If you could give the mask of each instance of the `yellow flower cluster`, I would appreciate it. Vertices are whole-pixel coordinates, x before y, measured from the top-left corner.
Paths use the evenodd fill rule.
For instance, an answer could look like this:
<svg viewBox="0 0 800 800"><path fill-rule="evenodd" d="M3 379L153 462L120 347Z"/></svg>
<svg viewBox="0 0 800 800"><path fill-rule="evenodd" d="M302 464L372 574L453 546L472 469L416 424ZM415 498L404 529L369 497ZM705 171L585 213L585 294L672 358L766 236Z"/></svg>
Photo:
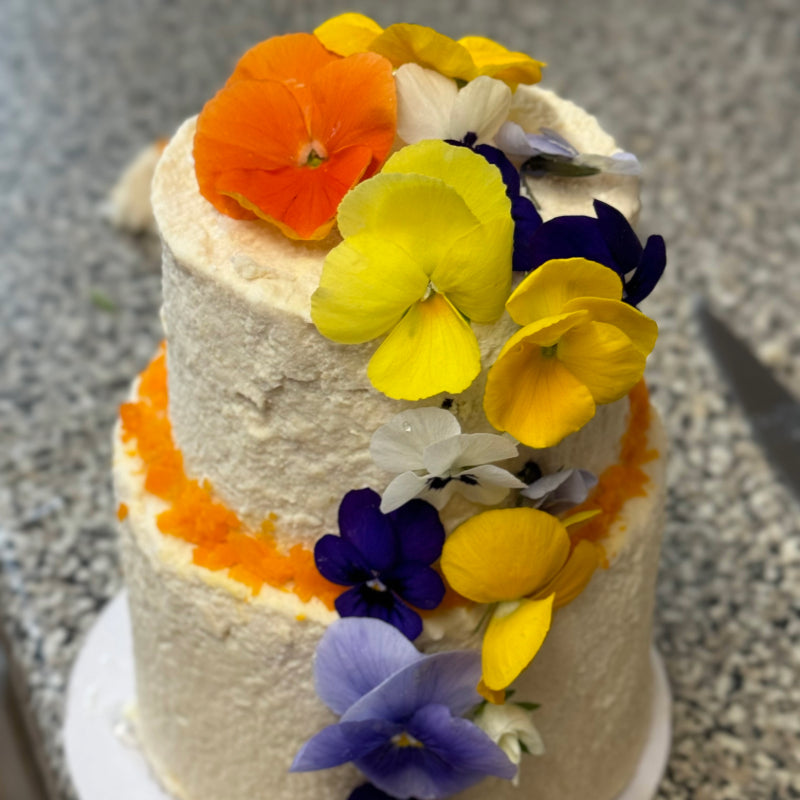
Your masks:
<svg viewBox="0 0 800 800"><path fill-rule="evenodd" d="M456 41L428 27L411 24L393 24L385 30L370 18L358 13L346 13L328 20L315 30L315 34L328 50L342 56L368 51L377 53L388 59L395 68L407 63L415 63L451 78L469 81L481 75L486 75L505 82L513 89L519 84L532 84L541 80L541 69L545 64L522 53L511 51L486 37L470 36Z"/></svg>

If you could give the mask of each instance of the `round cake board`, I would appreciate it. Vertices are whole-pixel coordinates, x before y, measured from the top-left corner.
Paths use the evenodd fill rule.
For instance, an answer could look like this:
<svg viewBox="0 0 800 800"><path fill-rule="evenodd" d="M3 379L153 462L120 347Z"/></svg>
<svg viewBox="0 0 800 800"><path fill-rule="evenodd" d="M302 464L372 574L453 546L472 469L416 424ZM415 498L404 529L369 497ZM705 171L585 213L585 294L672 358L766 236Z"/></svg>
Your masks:
<svg viewBox="0 0 800 800"><path fill-rule="evenodd" d="M80 800L170 800L170 795L158 784L135 740L131 712L135 689L131 629L126 593L122 591L103 609L82 646L72 671L68 687L64 736L67 765ZM671 698L666 672L661 657L654 648L652 655L655 686L651 729L639 764L631 783L616 800L653 800L666 765L671 741Z"/></svg>

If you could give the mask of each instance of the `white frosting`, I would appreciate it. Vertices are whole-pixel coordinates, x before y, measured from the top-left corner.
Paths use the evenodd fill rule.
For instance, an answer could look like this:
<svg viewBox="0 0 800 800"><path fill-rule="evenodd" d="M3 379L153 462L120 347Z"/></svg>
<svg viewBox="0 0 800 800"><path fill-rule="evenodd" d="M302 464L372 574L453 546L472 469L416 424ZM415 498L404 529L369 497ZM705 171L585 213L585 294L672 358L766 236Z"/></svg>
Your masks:
<svg viewBox="0 0 800 800"><path fill-rule="evenodd" d="M295 595L265 586L255 599L244 585L191 563L191 546L160 533L154 519L165 505L144 490L142 465L116 438L115 479L119 501L128 505L128 515L122 525L123 561L129 590L136 658L139 735L153 767L170 792L185 800L249 800L262 795L274 800L343 800L364 779L351 767L304 774L288 774L288 768L301 743L335 719L315 696L311 673L313 652L324 627L337 617L318 601L304 604ZM472 800L587 800L611 800L629 778L648 724L650 682L649 653L653 596L663 511L664 455L645 467L650 479L647 496L628 501L614 527L613 536L624 542L611 569L598 571L583 594L556 614L553 627L534 663L515 684L517 699L542 703L533 720L546 742L545 756L523 758L520 787L492 779L457 797ZM462 609L429 618L419 644L430 650L476 645L473 634L476 612ZM648 445L665 452L663 432L654 411Z"/></svg>
<svg viewBox="0 0 800 800"><path fill-rule="evenodd" d="M164 243L164 302L162 316L168 343L170 414L175 438L192 477L209 479L218 495L254 527L271 512L277 513L281 536L310 546L323 533L336 530L336 511L347 490L370 486L381 492L393 476L374 466L369 454L370 435L396 412L412 404L387 399L369 384L365 365L378 343L345 346L323 338L310 321L310 298L317 285L325 255L337 239L335 233L322 243L294 243L265 222L240 222L219 214L198 192L191 151L195 122L191 119L182 125L163 155L154 179L153 205ZM630 219L638 212L638 180L627 177L601 175L579 180L545 179L534 181L533 190L545 218L566 213L591 214L593 196L615 203ZM546 468L577 466L600 471L617 457L608 442L617 440L626 423L627 401L601 408L595 420L542 459ZM535 89L543 118L587 151L613 153L614 142L588 113L546 91ZM452 406L466 432L492 431L481 409L485 372ZM491 364L516 326L506 314L497 324L475 326L485 366ZM422 405L439 405L445 396L436 396Z"/></svg>

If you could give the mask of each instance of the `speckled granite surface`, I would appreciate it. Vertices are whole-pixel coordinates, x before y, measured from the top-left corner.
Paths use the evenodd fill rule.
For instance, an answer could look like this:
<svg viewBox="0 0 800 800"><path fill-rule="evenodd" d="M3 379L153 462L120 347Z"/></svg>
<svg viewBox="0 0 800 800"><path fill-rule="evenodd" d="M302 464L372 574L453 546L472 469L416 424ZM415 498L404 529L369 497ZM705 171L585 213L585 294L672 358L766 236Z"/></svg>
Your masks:
<svg viewBox="0 0 800 800"><path fill-rule="evenodd" d="M440 0L436 3L406 2L402 16L456 35L479 31L550 62L544 82L590 109L645 165L643 232L660 232L669 240L669 273L644 309L661 322L661 336L648 379L674 441L670 470L669 518L660 577L656 634L675 692L673 753L659 799L770 800L800 796L800 509L771 470L698 337L691 311L695 294L706 294L800 396L800 50L797 0L648 2L644 0L507 2L503 9L473 0ZM159 338L158 243L117 233L104 223L98 207L123 165L144 144L198 110L244 48L274 33L306 29L348 4L316 1L117 0L4 1L0 75L0 620L54 798L73 798L62 760L60 735L66 679L83 634L120 583L109 478L110 430L129 381L147 361ZM394 19L392 10L375 0L358 4L386 24Z"/></svg>

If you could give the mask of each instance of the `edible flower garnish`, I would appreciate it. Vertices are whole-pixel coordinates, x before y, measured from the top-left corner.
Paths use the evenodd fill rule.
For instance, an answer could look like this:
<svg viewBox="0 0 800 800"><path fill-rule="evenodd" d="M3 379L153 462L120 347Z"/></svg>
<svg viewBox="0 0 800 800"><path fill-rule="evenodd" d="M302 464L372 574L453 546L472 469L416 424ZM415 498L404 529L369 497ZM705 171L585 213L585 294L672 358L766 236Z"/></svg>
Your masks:
<svg viewBox="0 0 800 800"><path fill-rule="evenodd" d="M597 404L609 403L621 398L641 379L647 356L655 344L657 329L655 322L621 300L623 282L612 270L582 258L548 261L530 274L515 290L506 304L510 316L523 327L507 341L488 373L484 401L487 418L496 429L510 432L518 441L535 448L550 447L581 428L594 416Z"/></svg>
<svg viewBox="0 0 800 800"><path fill-rule="evenodd" d="M397 89L398 114L397 131L400 138L409 145L425 139L449 139L462 140L471 132L477 144L491 141L508 116L512 95L511 90L502 82L482 75L460 88L455 80L415 64L404 64L394 73Z"/></svg>
<svg viewBox="0 0 800 800"><path fill-rule="evenodd" d="M531 706L510 702L502 705L497 705L489 703L483 704L474 717L475 724L487 733L492 740L497 743L515 765L519 765L523 753L534 755L542 755L545 751L544 743L531 718ZM519 785L519 768L512 781L513 785Z"/></svg>
<svg viewBox="0 0 800 800"><path fill-rule="evenodd" d="M381 56L366 52L343 59L327 51L312 34L292 34L263 41L244 55L224 88L205 106L198 119L194 147L196 173L201 194L221 212L237 219L264 219L278 226L288 237L319 240L331 230L339 201L352 186L377 172L394 142L396 126L396 97L391 65Z"/></svg>
<svg viewBox="0 0 800 800"><path fill-rule="evenodd" d="M509 121L504 123L496 133L495 144L509 156L522 164L522 170L535 175L549 174L567 177L578 177L592 175L602 172L613 174L635 176L640 173L641 168L637 158L631 153L620 151L609 156L581 153L563 137L554 130L542 127L538 133L528 133L517 123Z"/></svg>
<svg viewBox="0 0 800 800"><path fill-rule="evenodd" d="M374 386L389 397L416 401L442 392L459 393L468 387L480 372L480 351L469 321L489 324L499 318L510 289L513 228L509 202L499 170L469 150L431 139L402 149L389 159L380 174L356 187L344 199L339 207L338 227L345 240L329 253L311 304L311 317L321 333L334 341L352 344L366 342L388 333L370 360L367 373Z"/></svg>
<svg viewBox="0 0 800 800"><path fill-rule="evenodd" d="M478 690L494 703L498 700L496 694L508 687L533 659L544 641L550 627L553 611L570 602L585 588L600 561L598 548L593 542L581 541L573 550L566 525L550 514L532 508L491 509L469 519L457 528L446 541L441 558L441 567L446 579L455 591L474 602L493 605L482 645L482 682Z"/></svg>
<svg viewBox="0 0 800 800"><path fill-rule="evenodd" d="M415 497L422 497L441 511L456 492L472 502L488 505L499 503L511 488L523 488L527 485L506 470L491 463L516 457L517 445L507 437L484 433L462 434L460 424L454 415L442 408L428 407L407 410L398 414L374 433L371 441L370 452L376 464L387 471L400 473L389 485L383 495L380 507L384 514L394 510Z"/></svg>
<svg viewBox="0 0 800 800"><path fill-rule="evenodd" d="M317 568L324 577L335 584L352 587L335 599L335 608L342 617L375 617L390 623L412 640L422 632L422 622L419 614L406 604L429 610L438 607L444 596L445 588L440 576L430 565L439 558L445 537L444 530L434 507L422 500L412 500L388 514L380 512L380 496L370 488L347 492L339 507L340 537L328 533L317 541L314 553Z"/></svg>
<svg viewBox="0 0 800 800"><path fill-rule="evenodd" d="M461 792L489 775L511 780L517 770L504 752L474 723L463 717L481 701L474 687L480 675L480 655L475 651L451 651L422 656L397 630L377 619L347 619L334 622L323 635L314 658L315 685L321 700L340 717L339 722L322 730L305 743L292 763L291 772L328 769L351 761L376 788L392 797L436 800Z"/></svg>
<svg viewBox="0 0 800 800"><path fill-rule="evenodd" d="M664 240L660 235L651 235L643 247L624 215L612 206L599 200L594 200L595 216L563 216L552 219L538 227L530 243L531 264L528 269L534 269L549 260L579 257L600 263L616 272L623 280L623 300L635 307L649 295L663 274L666 264L666 252Z"/></svg>
<svg viewBox="0 0 800 800"><path fill-rule="evenodd" d="M598 484L598 477L589 470L572 468L562 470L546 475L541 475L530 483L519 494L532 501L532 507L537 508L557 516L562 514L585 501L591 490Z"/></svg>
<svg viewBox="0 0 800 800"><path fill-rule="evenodd" d="M496 78L514 88L519 84L533 84L541 80L541 69L546 65L522 53L511 51L486 37L470 36L456 41L428 27L406 23L393 24L384 30L370 18L358 13L346 13L328 20L315 30L315 34L329 50L340 55L348 55L368 50L386 56L396 68L407 63L415 63L454 79L470 81L482 74Z"/></svg>

